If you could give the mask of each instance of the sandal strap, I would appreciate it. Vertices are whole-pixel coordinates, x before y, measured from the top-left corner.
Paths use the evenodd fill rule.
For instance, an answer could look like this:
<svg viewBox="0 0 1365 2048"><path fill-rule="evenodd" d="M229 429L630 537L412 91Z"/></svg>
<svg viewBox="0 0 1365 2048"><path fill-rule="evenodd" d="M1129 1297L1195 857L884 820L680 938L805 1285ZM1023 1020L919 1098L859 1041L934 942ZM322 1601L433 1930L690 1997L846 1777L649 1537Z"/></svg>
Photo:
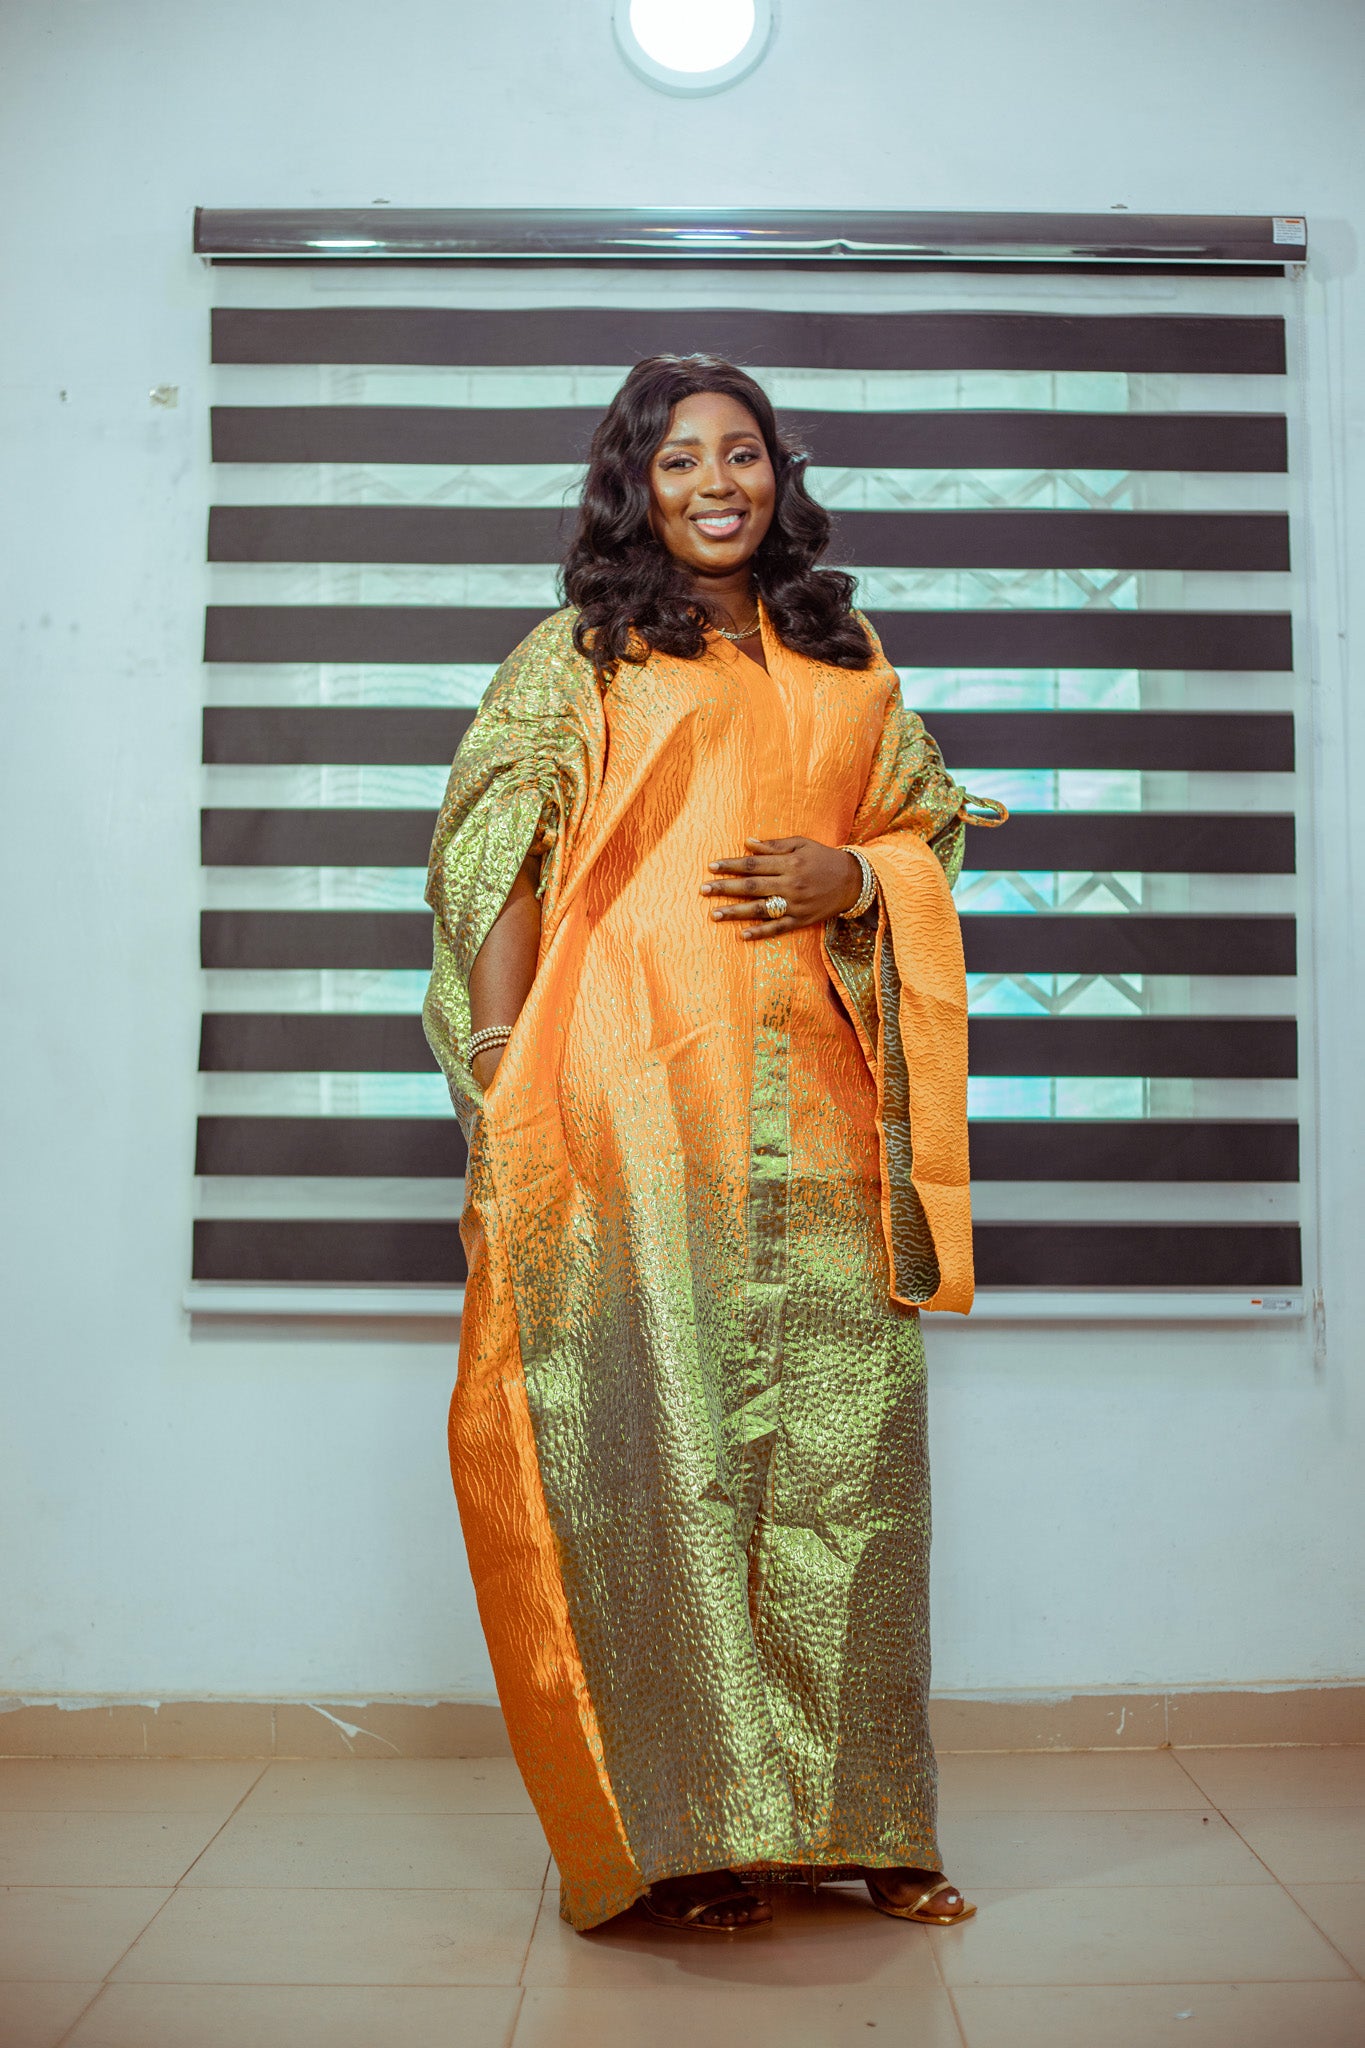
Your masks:
<svg viewBox="0 0 1365 2048"><path fill-rule="evenodd" d="M686 1922L701 1919L714 1908L730 1904L749 1904L757 1902L757 1895L750 1890L742 1888L721 1893L699 1901L680 1916Z"/></svg>
<svg viewBox="0 0 1365 2048"><path fill-rule="evenodd" d="M954 1892L958 1889L955 1884L944 1876L940 1876L937 1880L924 1889L911 1901L899 1909L910 1914L922 1912L933 1899L947 1892ZM876 1889L884 1901L890 1903L888 1895L880 1885L875 1885Z"/></svg>
<svg viewBox="0 0 1365 2048"><path fill-rule="evenodd" d="M758 1895L747 1887L737 1886L733 1889L723 1890L698 1899L689 1907L675 1911L663 1901L654 1899L651 1890L650 1909L660 1917L684 1926L703 1919L708 1912L723 1905L757 1903Z"/></svg>

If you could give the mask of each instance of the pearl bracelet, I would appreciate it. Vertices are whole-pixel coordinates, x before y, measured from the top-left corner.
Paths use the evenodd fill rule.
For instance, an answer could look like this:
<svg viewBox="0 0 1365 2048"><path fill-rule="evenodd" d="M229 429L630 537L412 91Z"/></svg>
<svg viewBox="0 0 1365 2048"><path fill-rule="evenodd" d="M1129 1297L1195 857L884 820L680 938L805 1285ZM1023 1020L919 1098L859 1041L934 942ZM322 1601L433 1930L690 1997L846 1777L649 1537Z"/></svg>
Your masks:
<svg viewBox="0 0 1365 2048"><path fill-rule="evenodd" d="M514 1027L509 1024L487 1026L470 1037L465 1064L472 1070L474 1059L482 1052L504 1046L510 1038Z"/></svg>
<svg viewBox="0 0 1365 2048"><path fill-rule="evenodd" d="M840 849L851 854L858 861L862 882L860 892L853 904L839 914L842 919L852 921L861 918L871 906L876 897L877 889L875 874L865 856L856 846L845 846Z"/></svg>

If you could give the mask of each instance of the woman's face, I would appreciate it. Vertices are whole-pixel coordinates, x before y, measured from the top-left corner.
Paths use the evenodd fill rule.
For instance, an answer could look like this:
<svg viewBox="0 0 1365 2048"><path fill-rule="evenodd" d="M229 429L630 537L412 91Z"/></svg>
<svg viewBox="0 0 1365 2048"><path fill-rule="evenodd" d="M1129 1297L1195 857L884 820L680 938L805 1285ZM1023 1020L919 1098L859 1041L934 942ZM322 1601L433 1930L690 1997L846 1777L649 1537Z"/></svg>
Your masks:
<svg viewBox="0 0 1365 2048"><path fill-rule="evenodd" d="M776 480L762 435L752 414L736 398L709 391L680 401L673 409L668 429L650 462L651 528L660 543L692 572L703 577L731 574L751 558L766 534L773 518Z"/></svg>

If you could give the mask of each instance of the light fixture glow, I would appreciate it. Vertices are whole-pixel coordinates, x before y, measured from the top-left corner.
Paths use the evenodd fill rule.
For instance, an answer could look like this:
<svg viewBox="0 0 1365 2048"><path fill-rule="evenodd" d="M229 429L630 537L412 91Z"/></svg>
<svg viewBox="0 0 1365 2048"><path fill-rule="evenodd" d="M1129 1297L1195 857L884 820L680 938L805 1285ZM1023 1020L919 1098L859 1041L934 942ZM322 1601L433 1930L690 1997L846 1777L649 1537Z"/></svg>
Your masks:
<svg viewBox="0 0 1365 2048"><path fill-rule="evenodd" d="M666 69L686 74L708 73L732 62L742 54L754 34L756 18L755 0L630 0L629 25L645 54Z"/></svg>
<svg viewBox="0 0 1365 2048"><path fill-rule="evenodd" d="M628 64L646 81L667 92L688 95L718 91L748 75L763 57L773 32L774 0L614 0L613 13L618 44Z"/></svg>

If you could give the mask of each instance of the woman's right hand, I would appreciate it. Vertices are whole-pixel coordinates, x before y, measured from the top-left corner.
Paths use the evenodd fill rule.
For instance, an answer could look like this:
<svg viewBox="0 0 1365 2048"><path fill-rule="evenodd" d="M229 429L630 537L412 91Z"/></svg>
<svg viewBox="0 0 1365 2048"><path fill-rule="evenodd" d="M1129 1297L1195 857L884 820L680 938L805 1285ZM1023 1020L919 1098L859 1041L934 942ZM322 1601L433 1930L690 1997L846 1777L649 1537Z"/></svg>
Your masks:
<svg viewBox="0 0 1365 2048"><path fill-rule="evenodd" d="M491 1083L501 1059L503 1047L489 1047L476 1055L471 1067L471 1071L481 1090L486 1091Z"/></svg>

